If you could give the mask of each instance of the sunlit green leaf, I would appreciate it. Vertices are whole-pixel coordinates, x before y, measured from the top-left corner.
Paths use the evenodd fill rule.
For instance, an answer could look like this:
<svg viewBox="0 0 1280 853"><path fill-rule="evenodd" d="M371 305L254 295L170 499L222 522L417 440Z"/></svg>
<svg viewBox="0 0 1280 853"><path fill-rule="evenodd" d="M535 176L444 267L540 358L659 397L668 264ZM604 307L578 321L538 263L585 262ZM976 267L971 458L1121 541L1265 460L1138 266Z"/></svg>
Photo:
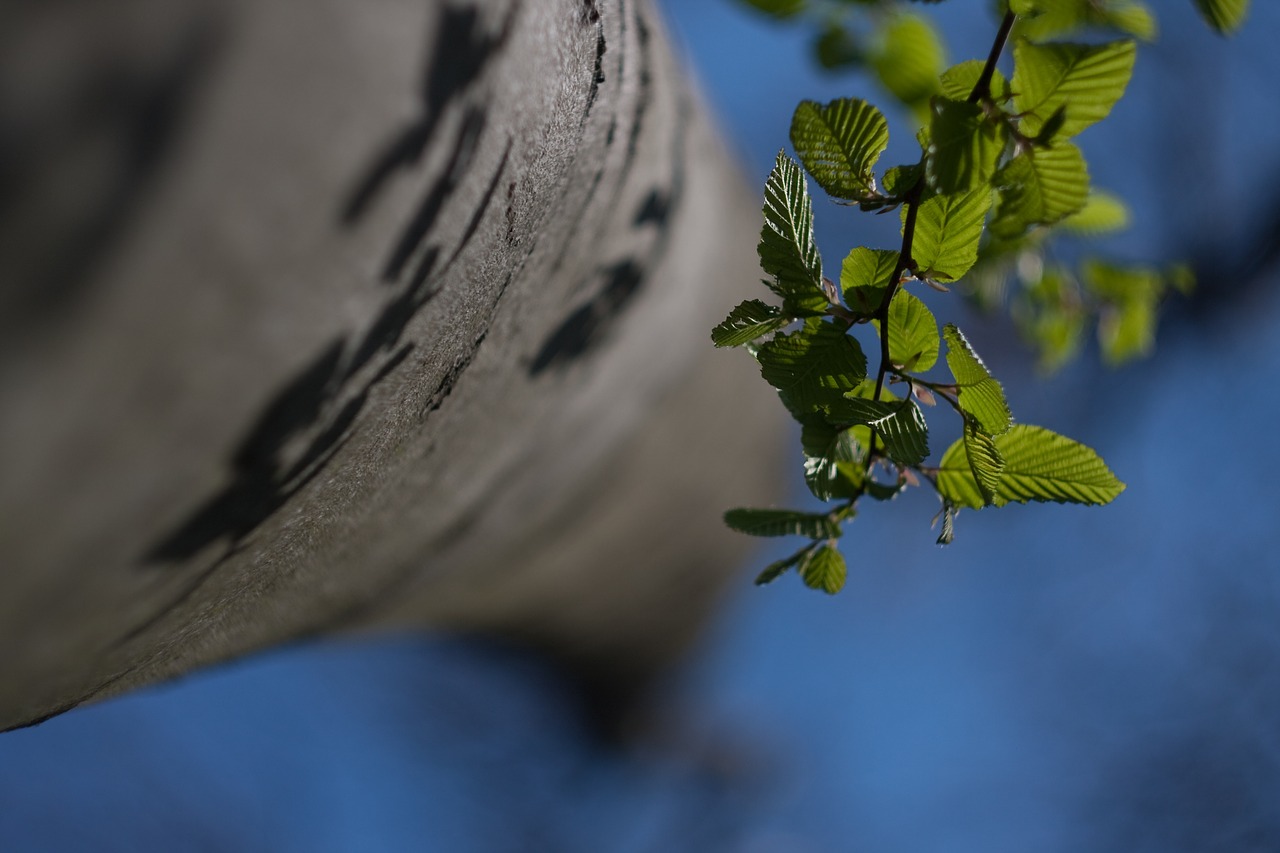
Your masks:
<svg viewBox="0 0 1280 853"><path fill-rule="evenodd" d="M1068 35L1083 29L1109 28L1149 41L1156 36L1156 21L1146 4L1136 0L1018 0L1016 11L1022 16L1015 31L1018 36L1037 41Z"/></svg>
<svg viewBox="0 0 1280 853"><path fill-rule="evenodd" d="M909 105L923 102L938 91L938 77L945 64L945 47L928 19L912 14L900 14L891 18L880 30L880 41L871 58L871 64L884 87L902 102Z"/></svg>
<svg viewBox="0 0 1280 853"><path fill-rule="evenodd" d="M885 192L892 196L901 196L911 189L920 179L922 171L919 164L911 164L892 167L885 172L883 178L883 187Z"/></svg>
<svg viewBox="0 0 1280 853"><path fill-rule="evenodd" d="M862 424L874 429L884 445L885 454L896 463L908 467L918 465L928 456L927 427L923 414L915 403L909 399L900 401L871 400L858 397L847 397L843 403L832 404L830 410L832 418L848 424Z"/></svg>
<svg viewBox="0 0 1280 853"><path fill-rule="evenodd" d="M888 129L886 120L877 108L862 100L845 98L822 105L812 101L803 101L796 107L791 126L791 140L805 168L828 194L836 198L855 201L870 195L875 189L873 166L888 144Z"/></svg>
<svg viewBox="0 0 1280 853"><path fill-rule="evenodd" d="M986 504L993 503L996 499L999 482L1005 466L1005 462L992 436L979 429L975 422L967 421L965 427L962 441L973 476Z"/></svg>
<svg viewBox="0 0 1280 853"><path fill-rule="evenodd" d="M851 250L842 264L841 285L845 300L851 309L861 314L870 315L879 307L888 287L899 256L897 252L889 250L878 250L859 247Z"/></svg>
<svg viewBox="0 0 1280 853"><path fill-rule="evenodd" d="M784 298L789 313L801 314L822 311L828 303L822 291L821 259L814 241L812 205L804 177L797 163L780 151L766 184L763 211L764 219L758 251L762 268L773 277L773 282L766 282L775 293Z"/></svg>
<svg viewBox="0 0 1280 853"><path fill-rule="evenodd" d="M1150 353L1154 347L1157 305L1166 288L1163 278L1157 270L1144 267L1129 267L1093 260L1081 265L1081 280L1086 289L1103 302L1098 325L1098 340L1104 359L1110 364L1115 365Z"/></svg>
<svg viewBox="0 0 1280 853"><path fill-rule="evenodd" d="M923 301L904 289L899 289L891 301L889 311L889 343L890 361L895 365L912 373L924 373L936 363L939 352L940 342L937 321ZM881 325L876 321L875 325L878 331Z"/></svg>
<svg viewBox="0 0 1280 853"><path fill-rule="evenodd" d="M999 171L995 180L1001 191L999 205L991 226L992 233L1004 239L1015 238L1033 225L1051 225L1082 209L1088 196L1089 177L1083 156L1077 147L1068 142L1060 142L1050 148L1035 148L1014 158Z"/></svg>
<svg viewBox="0 0 1280 853"><path fill-rule="evenodd" d="M724 321L713 329L711 338L716 347L730 347L743 345L775 331L787 323L788 319L778 308L766 304L758 300L748 300L739 304Z"/></svg>
<svg viewBox="0 0 1280 853"><path fill-rule="evenodd" d="M1012 82L1015 109L1021 114L1020 129L1024 135L1034 136L1058 109L1065 108L1065 119L1059 133L1060 138L1069 138L1107 116L1124 91L1131 76L1136 53L1133 41L1121 41L1098 45L1058 43L1038 45L1021 39L1014 45L1015 69Z"/></svg>
<svg viewBox="0 0 1280 853"><path fill-rule="evenodd" d="M809 553L802 561L798 569L805 584L811 588L820 590L833 595L839 592L846 580L847 570L845 560L838 550L829 545L824 545Z"/></svg>
<svg viewBox="0 0 1280 853"><path fill-rule="evenodd" d="M814 495L821 500L855 497L864 478L864 474L857 445L850 430L837 428L828 423L824 417L814 415L806 418L802 423L801 441L805 457L804 472L806 484Z"/></svg>
<svg viewBox="0 0 1280 853"><path fill-rule="evenodd" d="M912 254L921 274L931 278L955 280L963 276L975 263L984 222L991 205L991 190L985 186L967 193L949 194L926 193L918 208ZM905 224L907 213L904 209L903 220Z"/></svg>
<svg viewBox="0 0 1280 853"><path fill-rule="evenodd" d="M737 508L725 512L724 519L726 525L737 531L755 536L772 537L795 535L808 537L812 539L833 538L840 535L839 526L827 514L775 509Z"/></svg>
<svg viewBox="0 0 1280 853"><path fill-rule="evenodd" d="M1122 199L1106 191L1091 190L1082 209L1064 219L1061 224L1064 228L1079 234L1096 235L1122 230L1129 226L1131 217L1129 209Z"/></svg>
<svg viewBox="0 0 1280 853"><path fill-rule="evenodd" d="M1213 29L1222 34L1230 34L1239 28L1243 22L1249 10L1249 0L1194 0L1195 6Z"/></svg>
<svg viewBox="0 0 1280 853"><path fill-rule="evenodd" d="M947 345L946 360L959 388L958 402L962 410L972 417L987 434L997 436L1008 430L1012 422L1011 414L1001 386L991 375L982 361L957 327L948 323L944 328L943 335Z"/></svg>
<svg viewBox="0 0 1280 853"><path fill-rule="evenodd" d="M932 100L930 141L927 175L931 185L942 193L956 193L986 184L995 172L999 158L1005 145L1003 126L988 119L982 106L968 102L939 97Z"/></svg>
<svg viewBox="0 0 1280 853"><path fill-rule="evenodd" d="M1078 351L1085 331L1086 310L1074 280L1058 267L1052 267L1043 270L1038 279L1029 282L1016 294L1011 306L1011 314L1024 338L1037 349L1039 356L1038 366L1042 371L1051 372L1058 369Z"/></svg>
<svg viewBox="0 0 1280 853"><path fill-rule="evenodd" d="M1037 501L1099 505L1109 503L1124 490L1125 486L1091 448L1038 426L1016 425L1004 434L994 437L994 444L1006 461L996 489L995 504ZM944 499L957 506L980 508L985 503L967 458L964 439L955 442L944 455L939 466L938 487Z"/></svg>
<svg viewBox="0 0 1280 853"><path fill-rule="evenodd" d="M941 76L940 85L941 94L947 98L959 101L967 101L976 87L986 63L981 60L969 60L948 68ZM994 69L990 87L993 99L999 101L1007 99L1010 95L1008 82L998 68Z"/></svg>
<svg viewBox="0 0 1280 853"><path fill-rule="evenodd" d="M843 400L846 392L855 388L866 377L866 358L856 340L834 324L825 322L815 324L786 335L780 335L761 346L758 356L763 378L777 389L784 402L793 413L800 414L817 411L828 403Z"/></svg>

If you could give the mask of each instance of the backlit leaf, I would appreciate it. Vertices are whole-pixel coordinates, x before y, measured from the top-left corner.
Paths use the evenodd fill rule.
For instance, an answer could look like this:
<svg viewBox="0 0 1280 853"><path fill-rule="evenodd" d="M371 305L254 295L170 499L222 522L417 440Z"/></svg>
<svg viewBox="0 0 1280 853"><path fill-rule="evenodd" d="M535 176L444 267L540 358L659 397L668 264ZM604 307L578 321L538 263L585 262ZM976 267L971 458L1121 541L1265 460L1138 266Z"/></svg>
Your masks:
<svg viewBox="0 0 1280 853"><path fill-rule="evenodd" d="M839 527L828 515L819 513L808 513L790 510L770 509L738 508L727 511L724 516L725 524L736 531L756 536L771 537L798 535L813 539L832 538L839 536Z"/></svg>
<svg viewBox="0 0 1280 853"><path fill-rule="evenodd" d="M884 454L898 464L908 467L918 465L928 456L927 427L923 414L915 403L909 399L901 401L872 400L859 397L848 397L843 403L831 405L831 417L847 424L861 424L874 429L884 445Z"/></svg>
<svg viewBox="0 0 1280 853"><path fill-rule="evenodd" d="M945 63L945 51L942 41L928 20L918 15L901 14L891 18L880 30L880 43L872 55L871 64L884 87L902 102L909 105L921 103L938 91L938 78Z"/></svg>
<svg viewBox="0 0 1280 853"><path fill-rule="evenodd" d="M1018 0L1016 10L1021 16L1014 34L1037 42L1070 34L1083 29L1111 28L1147 41L1154 39L1156 32L1156 21L1146 4L1135 0L1107 0L1103 3L1096 0Z"/></svg>
<svg viewBox="0 0 1280 853"><path fill-rule="evenodd" d="M860 247L851 250L842 264L841 285L845 300L849 307L860 314L869 315L879 307L889 285L899 257L895 250L879 250Z"/></svg>
<svg viewBox="0 0 1280 853"><path fill-rule="evenodd" d="M785 300L787 308L794 313L800 314L823 311L828 303L821 289L822 275L821 261L813 236L813 218L811 201L803 174L798 164L780 151L766 184L763 210L764 220L758 250L762 269L774 278L769 287Z"/></svg>
<svg viewBox="0 0 1280 853"><path fill-rule="evenodd" d="M730 347L743 345L775 331L790 321L778 308L766 304L758 300L748 300L739 304L722 323L715 327L712 332L713 343L718 347Z"/></svg>
<svg viewBox="0 0 1280 853"><path fill-rule="evenodd" d="M970 60L958 64L948 69L941 75L940 84L941 93L947 98L959 101L967 101L978 83L986 63L981 60ZM990 90L994 99L998 101L1008 98L1010 93L1007 81L999 69L994 69L990 85Z"/></svg>
<svg viewBox="0 0 1280 853"><path fill-rule="evenodd" d="M998 436L1008 430L1013 420L1000 383L993 378L980 358L957 327L948 323L942 332L947 345L946 359L959 389L958 401L962 410L976 421L983 431L992 436Z"/></svg>
<svg viewBox="0 0 1280 853"><path fill-rule="evenodd" d="M788 408L797 415L820 410L826 404L843 400L846 392L856 388L866 375L866 358L856 340L832 323L821 322L789 334L777 336L759 348L758 358L763 378L777 389Z"/></svg>
<svg viewBox="0 0 1280 853"><path fill-rule="evenodd" d="M811 552L802 560L798 570L805 584L811 588L820 590L833 595L839 592L846 580L847 570L845 560L838 550L828 544L822 546Z"/></svg>
<svg viewBox="0 0 1280 853"><path fill-rule="evenodd" d="M1005 239L1014 239L1033 225L1051 225L1082 209L1088 197L1089 177L1083 156L1077 147L1068 142L1060 142L1050 148L1035 148L1014 158L999 171L995 180L1000 189L1000 203L991 224L992 234Z"/></svg>
<svg viewBox="0 0 1280 853"><path fill-rule="evenodd" d="M814 415L805 419L802 424L801 441L805 457L804 472L806 484L814 495L822 501L854 497L865 477L860 459L858 447L850 430L837 428L828 423L824 417Z"/></svg>
<svg viewBox="0 0 1280 853"><path fill-rule="evenodd" d="M976 262L984 222L991 205L991 190L985 186L967 193L949 194L926 193L918 209L912 249L912 255L922 275L937 279L954 280L961 278ZM907 215L904 209L903 216L904 224Z"/></svg>
<svg viewBox="0 0 1280 853"><path fill-rule="evenodd" d="M986 184L994 174L1005 143L1003 126L988 119L982 107L965 101L939 97L934 99L931 106L930 142L927 175L931 185L942 193L954 193L968 190Z"/></svg>
<svg viewBox="0 0 1280 853"><path fill-rule="evenodd" d="M1213 29L1222 34L1230 34L1239 28L1247 15L1249 7L1249 0L1194 0L1195 6Z"/></svg>
<svg viewBox="0 0 1280 853"><path fill-rule="evenodd" d="M826 192L835 198L856 201L874 193L875 183L872 168L889 142L887 122L877 108L862 100L847 98L833 101L825 105L810 101L801 101L794 113L791 128L791 141L805 168Z"/></svg>
<svg viewBox="0 0 1280 853"><path fill-rule="evenodd" d="M994 437L994 443L1006 462L996 490L995 504L1036 501L1099 505L1109 503L1124 490L1125 486L1091 448L1038 426L1015 425L1005 434ZM938 481L939 490L944 499L957 506L981 508L984 496L975 481L962 438L951 446L941 460Z"/></svg>
<svg viewBox="0 0 1280 853"><path fill-rule="evenodd" d="M923 301L904 289L899 289L891 300L889 311L889 349L891 362L909 372L922 373L930 369L937 361L940 345L937 321ZM880 324L876 321L877 330Z"/></svg>
<svg viewBox="0 0 1280 853"><path fill-rule="evenodd" d="M1064 219L1061 224L1063 228L1080 234L1095 235L1126 229L1130 223L1130 211L1122 199L1106 191L1091 190L1082 209Z"/></svg>
<svg viewBox="0 0 1280 853"><path fill-rule="evenodd" d="M992 437L978 428L973 421L966 422L962 440L972 474L986 504L996 501L998 485L1005 466L1005 462Z"/></svg>
<svg viewBox="0 0 1280 853"><path fill-rule="evenodd" d="M1026 136L1035 136L1045 122L1060 108L1065 108L1065 120L1059 132L1060 138L1069 138L1107 116L1124 91L1131 76L1136 53L1133 41L1121 41L1098 45L1058 43L1038 45L1021 39L1014 47L1015 68L1012 84L1015 109L1021 115L1020 130Z"/></svg>

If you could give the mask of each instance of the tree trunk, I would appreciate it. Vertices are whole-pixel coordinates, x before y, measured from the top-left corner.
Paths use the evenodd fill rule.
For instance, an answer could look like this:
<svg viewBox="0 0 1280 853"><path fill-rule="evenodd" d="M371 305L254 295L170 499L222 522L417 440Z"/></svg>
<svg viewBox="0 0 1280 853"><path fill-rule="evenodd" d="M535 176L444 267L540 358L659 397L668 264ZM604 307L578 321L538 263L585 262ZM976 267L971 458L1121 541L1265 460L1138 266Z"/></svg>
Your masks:
<svg viewBox="0 0 1280 853"><path fill-rule="evenodd" d="M0 729L25 724L86 702L297 637L356 628L417 625L495 632L533 642L590 673L632 680L661 666L689 642L744 550L718 517L732 503L767 502L779 486L780 410L741 354L712 351L707 332L754 284L758 206L675 64L650 4L636 0L367 0L125 0L102 7L28 2L13 9L0 45L0 126L17 128L0 168Z"/></svg>

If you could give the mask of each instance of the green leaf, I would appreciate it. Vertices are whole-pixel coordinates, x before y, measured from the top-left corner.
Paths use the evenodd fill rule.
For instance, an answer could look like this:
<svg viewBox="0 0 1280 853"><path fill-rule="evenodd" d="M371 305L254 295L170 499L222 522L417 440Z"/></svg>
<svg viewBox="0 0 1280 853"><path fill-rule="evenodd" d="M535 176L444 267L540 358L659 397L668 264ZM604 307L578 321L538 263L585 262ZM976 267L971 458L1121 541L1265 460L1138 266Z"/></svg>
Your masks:
<svg viewBox="0 0 1280 853"><path fill-rule="evenodd" d="M775 278L769 287L785 300L788 313L803 314L823 311L828 303L822 288L821 260L813 235L813 218L811 201L803 174L797 163L780 151L766 184L763 210L764 220L758 250L762 269Z"/></svg>
<svg viewBox="0 0 1280 853"><path fill-rule="evenodd" d="M976 421L983 431L994 437L1008 431L1012 422L1012 417L1002 389L998 381L994 379L959 329L951 323L944 326L943 335L948 349L946 359L959 390L958 401L961 409Z"/></svg>
<svg viewBox="0 0 1280 853"><path fill-rule="evenodd" d="M1166 284L1158 271L1143 267L1126 267L1094 260L1081 264L1081 279L1086 289L1104 303L1098 325L1098 338L1104 359L1111 365L1117 365L1137 357L1148 355L1154 349L1157 306L1166 289Z"/></svg>
<svg viewBox="0 0 1280 853"><path fill-rule="evenodd" d="M1058 267L1054 266L1042 270L1038 279L1029 282L1016 295L1011 305L1011 314L1021 333L1039 352L1038 366L1042 371L1051 372L1061 367L1078 351L1085 327L1085 308L1074 280Z"/></svg>
<svg viewBox="0 0 1280 853"><path fill-rule="evenodd" d="M1049 148L1035 148L1014 158L999 171L995 183L1001 188L1000 203L991 225L992 234L1005 239L1014 239L1033 225L1051 225L1082 209L1088 197L1089 177L1083 156L1078 148L1070 143L1061 142Z"/></svg>
<svg viewBox="0 0 1280 853"><path fill-rule="evenodd" d="M845 300L851 310L864 315L870 315L880 306L899 258L899 253L891 250L875 250L863 247L851 249L842 264L841 285Z"/></svg>
<svg viewBox="0 0 1280 853"><path fill-rule="evenodd" d="M1249 6L1249 0L1194 0L1195 5L1199 12L1214 30L1221 34L1230 34L1237 30L1243 22L1248 12Z"/></svg>
<svg viewBox="0 0 1280 853"><path fill-rule="evenodd" d="M921 168L919 164L910 164L891 167L883 175L883 186L885 193L891 196L901 196L911 189L918 181L921 175Z"/></svg>
<svg viewBox="0 0 1280 853"><path fill-rule="evenodd" d="M959 101L967 101L976 87L985 66L983 60L969 60L951 67L942 74L940 80L940 92L947 98ZM995 69L989 86L994 100L999 101L1004 100L1011 96L1008 82L999 70Z"/></svg>
<svg viewBox="0 0 1280 853"><path fill-rule="evenodd" d="M937 479L938 492L947 503L953 506L980 509L989 504L988 497L984 495L975 478L967 457L964 438L955 441L944 454L939 464Z"/></svg>
<svg viewBox="0 0 1280 853"><path fill-rule="evenodd" d="M755 536L772 537L797 535L815 539L835 538L840 535L839 526L827 514L771 509L737 508L726 511L724 518L725 524L733 530Z"/></svg>
<svg viewBox="0 0 1280 853"><path fill-rule="evenodd" d="M1012 83L1015 109L1020 115L1020 132L1033 137L1057 110L1065 108L1066 116L1058 135L1068 139L1107 116L1124 91L1131 76L1136 53L1134 43L1127 40L1098 45L1059 43L1039 45L1021 39L1014 47L1015 67Z"/></svg>
<svg viewBox="0 0 1280 853"><path fill-rule="evenodd" d="M813 43L814 54L820 66L826 69L834 69L860 65L865 59L864 51L855 36L837 22L832 21L822 30Z"/></svg>
<svg viewBox="0 0 1280 853"><path fill-rule="evenodd" d="M875 182L872 168L888 144L888 124L877 108L864 101L856 99L839 99L824 105L811 101L803 101L796 107L791 126L791 140L805 168L826 192L835 198L856 201L874 194Z"/></svg>
<svg viewBox="0 0 1280 853"><path fill-rule="evenodd" d="M920 275L936 279L956 280L962 277L976 262L984 222L991 205L991 190L986 187L980 187L968 193L952 194L926 193L918 208L912 251ZM902 217L905 226L907 213L904 209Z"/></svg>
<svg viewBox="0 0 1280 853"><path fill-rule="evenodd" d="M982 431L974 421L967 421L965 427L962 441L972 473L985 504L993 503L996 499L998 485L1005 467L1005 462L992 436Z"/></svg>
<svg viewBox="0 0 1280 853"><path fill-rule="evenodd" d="M907 467L918 465L928 456L928 430L923 414L915 403L909 399L901 401L872 400L849 395L843 403L831 405L830 418L849 424L860 424L873 428L884 444L885 454L897 464Z"/></svg>
<svg viewBox="0 0 1280 853"><path fill-rule="evenodd" d="M929 157L927 161L927 176L930 184L943 194L965 191L986 184L994 174L1005 143L1004 126L988 119L982 105L939 97L932 101L931 113Z"/></svg>
<svg viewBox="0 0 1280 853"><path fill-rule="evenodd" d="M839 592L845 583L847 571L846 564L840 552L830 545L824 545L809 554L801 563L799 571L805 584L811 588L821 590L833 595Z"/></svg>
<svg viewBox="0 0 1280 853"><path fill-rule="evenodd" d="M797 564L810 552L811 548L805 548L786 558L781 559L768 565L760 572L755 581L755 585L765 585L774 581L789 569Z"/></svg>
<svg viewBox="0 0 1280 853"><path fill-rule="evenodd" d="M782 19L795 16L805 9L806 0L744 0L748 5L771 16Z"/></svg>
<svg viewBox="0 0 1280 853"><path fill-rule="evenodd" d="M790 334L777 336L761 347L758 356L763 378L778 391L789 410L798 415L820 410L825 405L843 400L845 392L856 388L866 375L866 358L856 340L832 323L821 322L813 324Z"/></svg>
<svg viewBox="0 0 1280 853"><path fill-rule="evenodd" d="M1076 233L1088 235L1098 235L1123 230L1129 226L1131 217L1129 209L1123 200L1113 194L1103 191L1091 190L1082 209L1064 219L1061 223L1062 227Z"/></svg>
<svg viewBox="0 0 1280 853"><path fill-rule="evenodd" d="M898 289L889 306L889 350L891 362L907 372L922 373L930 369L936 363L940 346L940 341L937 321L924 302L904 289ZM876 320L875 325L879 332L880 324Z"/></svg>
<svg viewBox="0 0 1280 853"><path fill-rule="evenodd" d="M1125 486L1091 448L1038 426L1015 425L1005 434L994 437L994 444L1006 462L996 489L995 504L1036 501L1098 505L1109 503L1124 490ZM945 500L956 506L982 508L984 499L967 458L964 439L955 442L943 456L938 473L939 492Z"/></svg>
<svg viewBox="0 0 1280 853"><path fill-rule="evenodd" d="M825 418L816 415L807 417L802 423L801 441L805 457L804 472L806 484L814 496L825 501L835 499L850 498L857 495L864 478L857 445L850 430L837 428L828 423Z"/></svg>
<svg viewBox="0 0 1280 853"><path fill-rule="evenodd" d="M743 345L775 331L788 323L790 319L783 315L780 309L757 300L748 300L739 304L722 323L715 327L712 332L713 343L718 347L730 347Z"/></svg>
<svg viewBox="0 0 1280 853"><path fill-rule="evenodd" d="M1022 15L1015 32L1018 36L1038 41L1061 36L1088 28L1111 28L1150 42L1156 35L1155 18L1145 4L1136 0L1109 0L1103 3L1095 0L1020 0L1018 14Z"/></svg>
<svg viewBox="0 0 1280 853"><path fill-rule="evenodd" d="M912 105L924 102L938 90L938 77L945 63L945 49L936 31L927 19L913 14L901 14L893 17L880 28L880 43L871 58L871 64L885 88L905 104Z"/></svg>

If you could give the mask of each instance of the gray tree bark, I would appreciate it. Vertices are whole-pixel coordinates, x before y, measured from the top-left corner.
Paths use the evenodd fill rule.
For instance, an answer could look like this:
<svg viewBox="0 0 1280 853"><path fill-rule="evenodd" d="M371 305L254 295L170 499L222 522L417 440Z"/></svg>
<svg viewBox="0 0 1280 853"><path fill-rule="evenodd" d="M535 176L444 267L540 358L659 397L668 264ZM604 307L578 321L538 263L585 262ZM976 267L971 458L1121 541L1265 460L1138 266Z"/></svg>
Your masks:
<svg viewBox="0 0 1280 853"><path fill-rule="evenodd" d="M689 643L744 551L718 520L727 505L769 501L779 485L780 411L746 359L711 350L707 332L754 283L758 206L675 63L653 10L642 0L510 0L468 3L419 0L123 0L110 4L29 2L7 9L0 43L0 126L12 130L0 164L0 728L23 725L84 703L288 640L335 631L417 625L492 632L532 642L590 674L627 683L661 667Z"/></svg>

